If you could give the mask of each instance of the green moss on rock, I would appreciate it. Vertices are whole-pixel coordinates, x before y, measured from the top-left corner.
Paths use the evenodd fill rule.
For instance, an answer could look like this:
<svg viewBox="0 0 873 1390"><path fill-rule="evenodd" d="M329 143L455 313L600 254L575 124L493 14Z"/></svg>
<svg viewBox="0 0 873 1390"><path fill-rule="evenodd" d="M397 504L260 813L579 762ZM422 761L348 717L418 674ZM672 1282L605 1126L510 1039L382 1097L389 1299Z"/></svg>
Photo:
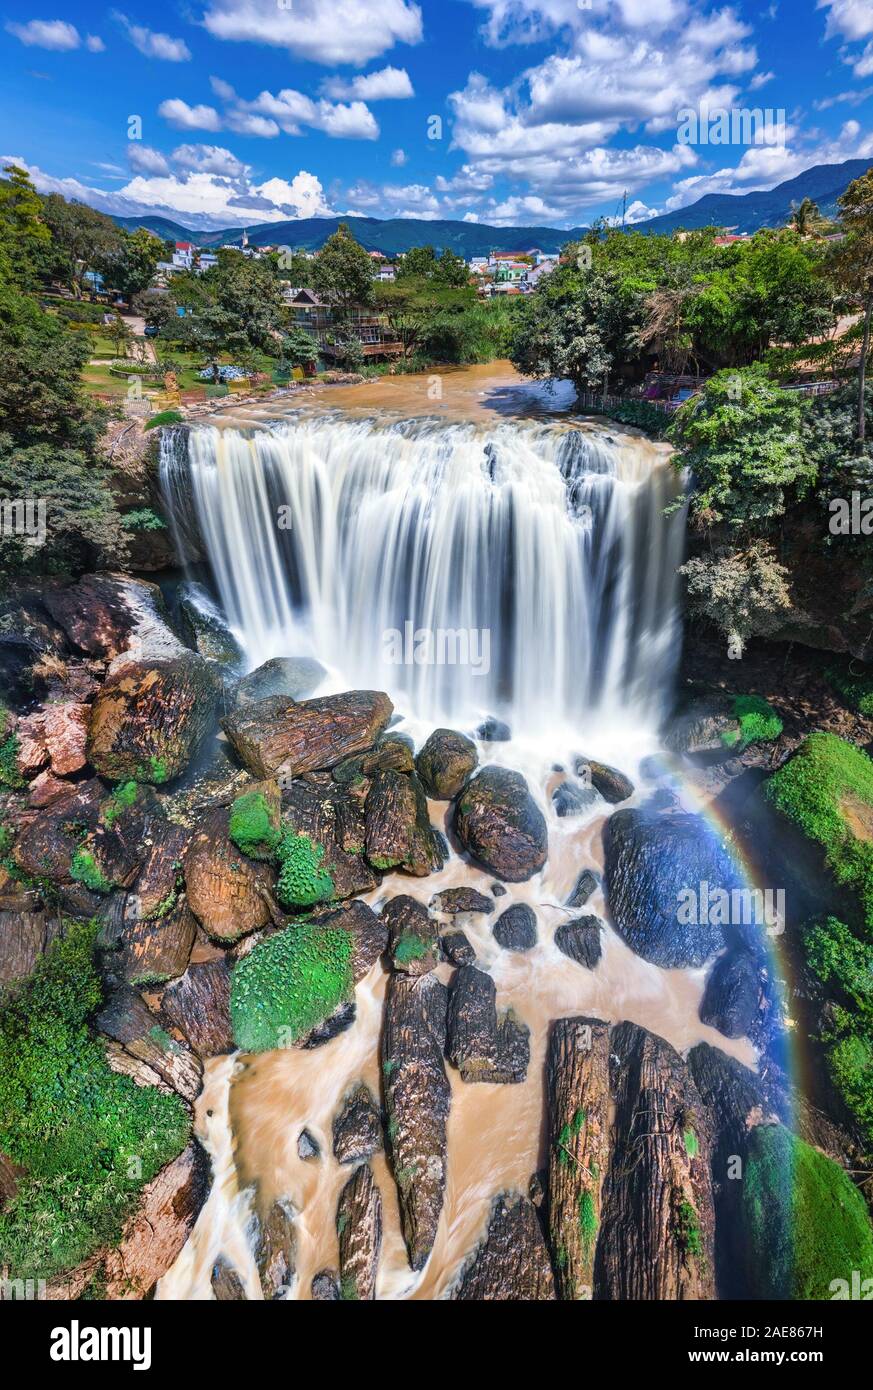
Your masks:
<svg viewBox="0 0 873 1390"><path fill-rule="evenodd" d="M111 892L113 885L104 875L91 852L81 846L75 852L70 863L70 876L93 892L104 894Z"/></svg>
<svg viewBox="0 0 873 1390"><path fill-rule="evenodd" d="M263 792L253 791L238 796L231 807L229 826L230 838L244 854L253 859L266 860L275 854L281 838L278 805L272 808Z"/></svg>
<svg viewBox="0 0 873 1390"><path fill-rule="evenodd" d="M307 836L286 828L283 832L276 851L279 865L278 894L280 902L287 907L305 907L329 900L334 895L334 882L329 872L321 866L325 854L322 847L313 843Z"/></svg>
<svg viewBox="0 0 873 1390"><path fill-rule="evenodd" d="M770 778L765 788L766 798L789 820L824 850L826 862L838 883L858 893L868 928L873 929L873 761L856 746L833 734L818 732L808 737L793 757Z"/></svg>
<svg viewBox="0 0 873 1390"><path fill-rule="evenodd" d="M231 1015L236 1045L246 1051L266 1051L294 1045L335 1012L340 1005L353 997L353 937L342 929L325 927L313 922L301 922L260 942L234 967L231 992Z"/></svg>
<svg viewBox="0 0 873 1390"><path fill-rule="evenodd" d="M783 722L771 705L761 697L753 695L739 695L734 698L732 713L738 724L738 729L725 731L721 736L722 743L727 747L734 748L739 751L755 743L772 741L778 738L783 730Z"/></svg>
<svg viewBox="0 0 873 1390"><path fill-rule="evenodd" d="M859 1271L862 1279L873 1277L873 1229L863 1197L841 1166L779 1125L755 1127L751 1135L742 1196L750 1279L756 1296L765 1299L832 1299L834 1280L850 1280L853 1271Z"/></svg>
<svg viewBox="0 0 873 1390"><path fill-rule="evenodd" d="M119 785L105 803L101 813L103 822L107 828L111 829L126 810L131 809L136 803L141 790L138 782L130 780Z"/></svg>

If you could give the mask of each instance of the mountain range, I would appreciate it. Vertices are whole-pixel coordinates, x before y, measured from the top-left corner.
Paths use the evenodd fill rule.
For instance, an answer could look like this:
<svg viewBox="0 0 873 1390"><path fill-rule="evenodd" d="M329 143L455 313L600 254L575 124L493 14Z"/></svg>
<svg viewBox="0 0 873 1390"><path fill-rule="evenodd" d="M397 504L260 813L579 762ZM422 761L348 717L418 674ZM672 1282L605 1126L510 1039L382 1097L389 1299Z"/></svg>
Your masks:
<svg viewBox="0 0 873 1390"><path fill-rule="evenodd" d="M250 225L246 229L250 245L286 245L295 249L315 251L344 223L363 247L392 256L418 245L432 244L439 250L447 248L468 260L495 250L509 251L536 248L553 254L588 230L583 226L565 229L534 226L492 226L482 223L407 218L385 220L353 216L294 220ZM713 225L741 232L753 232L761 228L782 226L790 219L792 208L806 197L813 199L825 215L834 216L838 199L850 183L866 172L871 162L863 159L816 166L769 190L738 194L709 194L687 207L634 225L634 229L647 233L668 233L680 229L695 229ZM165 239L190 241L205 248L240 242L243 226L210 231L194 231L164 216L116 217L115 222L128 229L143 226Z"/></svg>

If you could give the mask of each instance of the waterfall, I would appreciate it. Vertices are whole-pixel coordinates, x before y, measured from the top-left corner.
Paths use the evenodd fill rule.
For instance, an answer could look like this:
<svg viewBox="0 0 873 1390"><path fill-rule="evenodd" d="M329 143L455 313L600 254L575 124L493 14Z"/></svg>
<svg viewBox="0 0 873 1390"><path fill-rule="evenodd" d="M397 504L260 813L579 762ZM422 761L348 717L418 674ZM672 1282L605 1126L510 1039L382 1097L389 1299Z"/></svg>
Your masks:
<svg viewBox="0 0 873 1390"><path fill-rule="evenodd" d="M679 641L676 570L681 561L684 519L664 514L678 487L662 447L594 425L538 420L476 424L353 418L337 413L293 416L253 430L200 426L167 434L161 462L164 496L177 535L198 531L225 613L252 667L274 656L314 654L349 686L388 689L403 712L467 728L488 713L508 720L515 732L550 732L558 722L580 728L611 721L656 724L675 668Z"/></svg>

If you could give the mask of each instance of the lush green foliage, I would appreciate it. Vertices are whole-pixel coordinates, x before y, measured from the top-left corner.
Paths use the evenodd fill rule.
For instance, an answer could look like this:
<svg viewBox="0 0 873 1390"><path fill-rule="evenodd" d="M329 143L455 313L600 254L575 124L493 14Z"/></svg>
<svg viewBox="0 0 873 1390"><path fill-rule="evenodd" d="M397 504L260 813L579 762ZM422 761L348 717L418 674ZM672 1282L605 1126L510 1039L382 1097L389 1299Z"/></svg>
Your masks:
<svg viewBox="0 0 873 1390"><path fill-rule="evenodd" d="M146 421L144 428L148 430L182 422L183 417L179 411L171 409L156 413Z"/></svg>
<svg viewBox="0 0 873 1390"><path fill-rule="evenodd" d="M330 899L334 892L334 884L330 873L322 867L324 852L322 846L313 844L309 837L286 826L276 849L279 866L278 894L280 902L289 907L306 907Z"/></svg>
<svg viewBox="0 0 873 1390"><path fill-rule="evenodd" d="M347 311L354 305L368 305L373 299L373 263L366 251L354 239L344 223L326 242L313 261L307 283L340 312Z"/></svg>
<svg viewBox="0 0 873 1390"><path fill-rule="evenodd" d="M278 809L272 810L265 796L259 792L249 792L237 797L231 808L229 827L230 839L248 856L259 860L272 858L281 838Z"/></svg>
<svg viewBox="0 0 873 1390"><path fill-rule="evenodd" d="M873 841L856 833L852 823L873 825L873 762L864 752L834 734L818 732L809 736L793 756L767 782L764 793L773 805L825 851L826 862L838 882L854 890L859 895L868 929L873 931Z"/></svg>
<svg viewBox="0 0 873 1390"><path fill-rule="evenodd" d="M869 1149L873 1153L873 945L858 938L845 923L833 918L808 924L803 939L808 967L827 989L833 1004L828 1032L822 1040L826 1045L826 1062L834 1087L855 1119Z"/></svg>
<svg viewBox="0 0 873 1390"><path fill-rule="evenodd" d="M343 930L321 927L315 922L302 921L260 942L234 966L231 995L231 1014L236 1045L245 1051L265 1051L293 1045L331 1015L353 992L352 959L353 937Z"/></svg>
<svg viewBox="0 0 873 1390"><path fill-rule="evenodd" d="M758 1125L751 1133L742 1195L750 1275L757 1297L775 1299L827 1299L833 1297L832 1280L851 1280L853 1271L860 1271L862 1280L873 1277L873 1230L863 1197L839 1165L779 1125Z"/></svg>
<svg viewBox="0 0 873 1390"><path fill-rule="evenodd" d="M741 750L755 743L773 741L781 735L783 728L782 721L769 703L761 697L753 695L737 695L734 701L733 713L738 723L737 731L727 731L722 736L722 741L727 746Z"/></svg>
<svg viewBox="0 0 873 1390"><path fill-rule="evenodd" d="M103 894L108 893L112 890L113 885L105 876L92 853L81 845L73 854L70 867L70 876L94 892Z"/></svg>
<svg viewBox="0 0 873 1390"><path fill-rule="evenodd" d="M25 1169L16 1194L0 1214L0 1251L14 1278L47 1278L72 1267L104 1245L116 1241L143 1185L182 1150L187 1140L190 1120L179 1098L142 1086L110 1070L102 1042L90 1035L86 1021L101 1002L101 987L93 962L94 924L69 924L65 939L53 942L27 982L0 1012L0 1150Z"/></svg>
<svg viewBox="0 0 873 1390"><path fill-rule="evenodd" d="M866 716L873 716L873 675L867 667L859 667L854 663L844 667L832 665L826 673L830 683L853 709Z"/></svg>

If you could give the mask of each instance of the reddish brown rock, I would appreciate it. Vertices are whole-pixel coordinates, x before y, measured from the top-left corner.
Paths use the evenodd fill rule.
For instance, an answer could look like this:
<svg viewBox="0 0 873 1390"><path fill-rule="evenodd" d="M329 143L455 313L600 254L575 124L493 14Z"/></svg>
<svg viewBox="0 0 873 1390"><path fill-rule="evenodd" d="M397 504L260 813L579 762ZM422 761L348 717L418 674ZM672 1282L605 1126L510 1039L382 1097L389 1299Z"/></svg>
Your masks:
<svg viewBox="0 0 873 1390"><path fill-rule="evenodd" d="M392 701L383 692L355 691L296 703L283 696L276 696L242 707L224 719L221 724L242 761L256 777L263 779L280 772L289 776L334 766L349 755L369 748L385 728L393 711Z"/></svg>
<svg viewBox="0 0 873 1390"><path fill-rule="evenodd" d="M370 864L381 872L396 868L418 877L424 877L442 866L442 856L429 821L426 799L417 778L388 770L375 772L367 798L365 812L366 842L366 856Z"/></svg>
<svg viewBox="0 0 873 1390"><path fill-rule="evenodd" d="M43 809L71 793L73 789L70 783L55 776L50 770L46 769L38 774L29 785L27 797L28 805L35 809Z"/></svg>
<svg viewBox="0 0 873 1390"><path fill-rule="evenodd" d="M228 834L229 813L227 808L218 808L208 813L194 834L184 855L184 873L188 904L199 922L210 936L223 941L232 942L267 925L273 917L272 895L275 887L275 874L268 864L251 862L233 843Z"/></svg>
<svg viewBox="0 0 873 1390"><path fill-rule="evenodd" d="M416 765L427 795L439 800L451 800L459 793L477 766L478 756L475 744L463 734L447 729L437 729L430 735L417 756Z"/></svg>
<svg viewBox="0 0 873 1390"><path fill-rule="evenodd" d="M203 1060L211 1056L228 1054L235 1049L230 1013L230 965L224 956L216 959L190 964L185 974L166 989L161 998L162 1011L170 1021L185 1037L196 1054Z"/></svg>
<svg viewBox="0 0 873 1390"><path fill-rule="evenodd" d="M114 1069L130 1075L141 1084L159 1085L178 1094L190 1105L199 1094L202 1077L202 1068L198 1059L186 1045L173 1038L167 1030L168 1019L162 1014L153 1014L136 990L123 986L111 995L97 1016L96 1024L101 1033L117 1046L108 1052L109 1060Z"/></svg>
<svg viewBox="0 0 873 1390"><path fill-rule="evenodd" d="M27 978L32 972L37 962L48 946L62 931L60 920L44 912L0 911L0 998L4 991Z"/></svg>
<svg viewBox="0 0 873 1390"><path fill-rule="evenodd" d="M341 1297L346 1300L370 1301L375 1299L377 1273L382 1241L382 1198L369 1165L365 1164L359 1167L341 1192L336 1217L339 1251Z"/></svg>

